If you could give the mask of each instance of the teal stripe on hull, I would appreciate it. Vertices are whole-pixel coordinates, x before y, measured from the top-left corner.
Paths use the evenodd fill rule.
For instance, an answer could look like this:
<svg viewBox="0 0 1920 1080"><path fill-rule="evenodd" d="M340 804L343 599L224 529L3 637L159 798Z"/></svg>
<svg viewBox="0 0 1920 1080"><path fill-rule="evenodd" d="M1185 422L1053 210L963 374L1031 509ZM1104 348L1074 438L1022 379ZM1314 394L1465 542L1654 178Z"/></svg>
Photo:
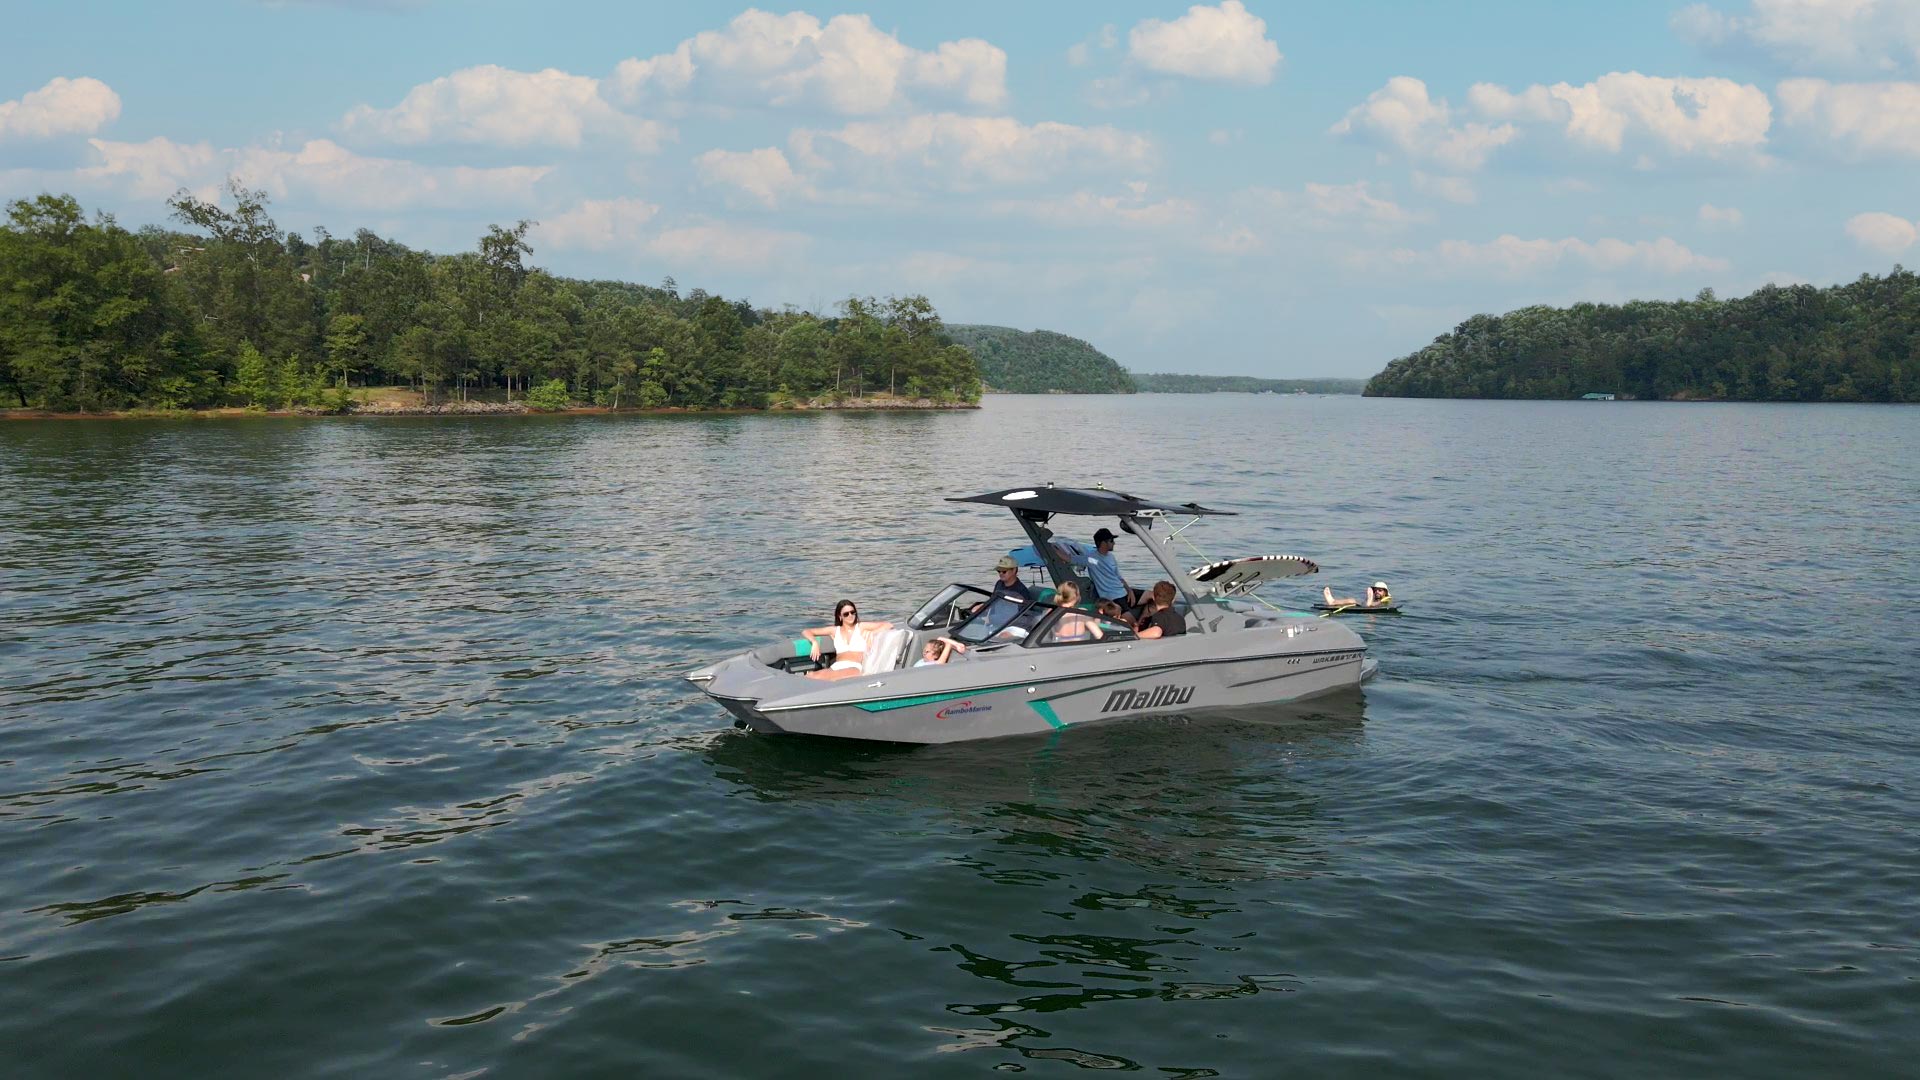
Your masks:
<svg viewBox="0 0 1920 1080"><path fill-rule="evenodd" d="M1049 702L1042 700L1028 702L1030 706L1052 727L1056 729L1065 728L1065 724L1057 715Z"/></svg>
<svg viewBox="0 0 1920 1080"><path fill-rule="evenodd" d="M855 707L868 712L881 712L993 693L1013 688L1010 686L982 689L974 689L871 702L857 702Z"/></svg>

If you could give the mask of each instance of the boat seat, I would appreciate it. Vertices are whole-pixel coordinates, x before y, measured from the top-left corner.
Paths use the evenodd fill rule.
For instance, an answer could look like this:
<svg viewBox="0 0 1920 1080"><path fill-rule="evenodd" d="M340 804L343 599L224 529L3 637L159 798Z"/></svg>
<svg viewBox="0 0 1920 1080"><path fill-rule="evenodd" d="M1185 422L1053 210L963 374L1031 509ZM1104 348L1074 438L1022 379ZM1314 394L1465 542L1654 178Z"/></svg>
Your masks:
<svg viewBox="0 0 1920 1080"><path fill-rule="evenodd" d="M911 632L904 628L895 628L883 632L876 637L865 656L863 674L872 675L891 671L900 667L911 639Z"/></svg>

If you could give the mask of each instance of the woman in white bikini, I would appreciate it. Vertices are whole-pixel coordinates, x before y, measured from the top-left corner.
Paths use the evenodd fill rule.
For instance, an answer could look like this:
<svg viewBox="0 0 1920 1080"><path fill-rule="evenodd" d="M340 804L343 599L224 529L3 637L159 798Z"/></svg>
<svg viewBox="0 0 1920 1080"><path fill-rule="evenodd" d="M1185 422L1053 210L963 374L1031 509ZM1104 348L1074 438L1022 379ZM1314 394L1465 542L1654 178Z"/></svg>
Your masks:
<svg viewBox="0 0 1920 1080"><path fill-rule="evenodd" d="M836 655L830 668L808 673L807 677L819 679L841 679L862 674L865 656L875 636L894 627L888 622L860 623L857 607L851 600L841 600L834 606L834 626L804 629L801 634L811 643L810 656L817 659L820 653L820 638L825 637L832 641Z"/></svg>

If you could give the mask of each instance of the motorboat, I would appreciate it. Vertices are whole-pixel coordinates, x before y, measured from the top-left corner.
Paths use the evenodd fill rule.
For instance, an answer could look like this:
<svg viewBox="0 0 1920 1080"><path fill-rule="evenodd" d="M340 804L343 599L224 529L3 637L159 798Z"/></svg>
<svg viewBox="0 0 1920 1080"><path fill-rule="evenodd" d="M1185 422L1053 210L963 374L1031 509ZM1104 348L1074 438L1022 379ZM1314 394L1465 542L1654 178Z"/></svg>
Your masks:
<svg viewBox="0 0 1920 1080"><path fill-rule="evenodd" d="M874 635L855 675L830 680L806 677L835 663L832 651L815 654L808 640L783 640L690 672L686 677L753 731L904 743L944 743L1048 732L1115 719L1295 701L1355 689L1378 667L1360 636L1342 623L1264 605L1256 593L1265 582L1317 572L1317 564L1297 556L1253 556L1182 569L1173 543L1183 530L1205 517L1232 514L1197 504L1158 502L1103 488L1062 488L1050 484L948 499L1009 509L1030 543L1022 551L1052 585L1031 589L1031 599L1000 595L968 583L948 584L901 625ZM1090 575L1071 541L1057 540L1047 523L1059 517L1104 517L1138 540L1176 588L1175 610L1187 632L1145 638L1121 623L1054 603L1057 586L1072 580L1083 597L1093 596ZM927 641L945 637L965 646L947 663L916 666Z"/></svg>

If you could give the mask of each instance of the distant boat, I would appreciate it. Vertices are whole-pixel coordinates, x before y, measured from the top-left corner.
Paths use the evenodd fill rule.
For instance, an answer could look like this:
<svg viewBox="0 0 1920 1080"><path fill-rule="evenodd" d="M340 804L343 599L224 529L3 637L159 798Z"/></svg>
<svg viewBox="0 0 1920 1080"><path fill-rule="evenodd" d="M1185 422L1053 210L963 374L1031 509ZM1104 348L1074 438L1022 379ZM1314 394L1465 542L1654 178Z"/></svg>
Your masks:
<svg viewBox="0 0 1920 1080"><path fill-rule="evenodd" d="M1612 401L1616 400L1615 394L1602 392L1585 393L1580 400L1589 401Z"/></svg>

